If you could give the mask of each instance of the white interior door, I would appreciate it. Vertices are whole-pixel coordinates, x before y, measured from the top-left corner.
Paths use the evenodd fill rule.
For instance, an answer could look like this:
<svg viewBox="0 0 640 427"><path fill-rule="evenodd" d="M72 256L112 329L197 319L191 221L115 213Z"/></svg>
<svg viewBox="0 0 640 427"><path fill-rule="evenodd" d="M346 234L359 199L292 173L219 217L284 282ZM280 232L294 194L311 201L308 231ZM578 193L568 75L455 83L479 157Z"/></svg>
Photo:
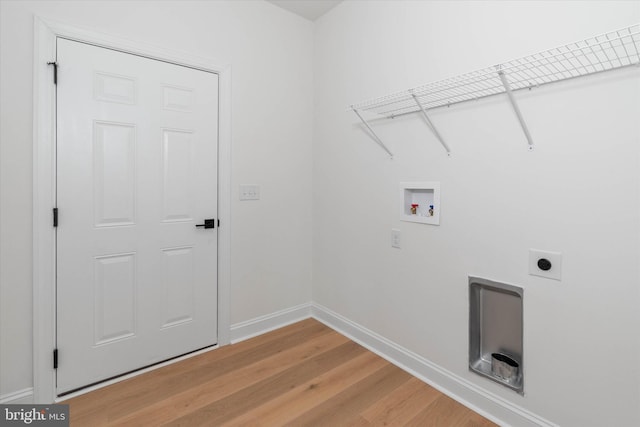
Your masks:
<svg viewBox="0 0 640 427"><path fill-rule="evenodd" d="M58 80L57 93L57 204L59 211L57 234L57 344L58 350L57 393L63 393L161 361L215 344L217 340L217 228L195 227L206 219L217 219L218 78L215 74L64 39L57 39Z"/></svg>

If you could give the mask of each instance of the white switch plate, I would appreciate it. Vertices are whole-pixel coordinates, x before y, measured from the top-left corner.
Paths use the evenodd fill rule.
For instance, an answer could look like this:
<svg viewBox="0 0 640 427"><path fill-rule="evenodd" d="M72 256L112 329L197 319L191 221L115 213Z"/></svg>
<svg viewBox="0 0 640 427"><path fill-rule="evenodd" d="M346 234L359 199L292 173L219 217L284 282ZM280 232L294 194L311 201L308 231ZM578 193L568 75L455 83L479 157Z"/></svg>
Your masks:
<svg viewBox="0 0 640 427"><path fill-rule="evenodd" d="M260 200L260 185L240 185L240 190L239 197L241 201L254 200Z"/></svg>
<svg viewBox="0 0 640 427"><path fill-rule="evenodd" d="M562 272L562 253L533 249L529 249L529 274L532 275L548 278L560 281ZM551 267L548 271L543 270L538 267L538 260L545 258L551 263Z"/></svg>
<svg viewBox="0 0 640 427"><path fill-rule="evenodd" d="M392 229L392 231L391 246L395 248L401 248L401 231L398 229Z"/></svg>

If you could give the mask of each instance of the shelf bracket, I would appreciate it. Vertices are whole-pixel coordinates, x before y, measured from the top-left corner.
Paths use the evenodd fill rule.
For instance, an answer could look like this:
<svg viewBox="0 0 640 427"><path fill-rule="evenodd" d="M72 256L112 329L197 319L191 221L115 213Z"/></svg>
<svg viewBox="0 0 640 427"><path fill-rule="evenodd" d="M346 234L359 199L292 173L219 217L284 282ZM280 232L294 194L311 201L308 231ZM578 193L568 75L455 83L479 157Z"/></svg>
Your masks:
<svg viewBox="0 0 640 427"><path fill-rule="evenodd" d="M393 155L390 151L380 139L370 126L367 121L363 118L358 110L352 106L351 108L358 117L369 131L371 135L371 136L377 144L387 152L392 159Z"/></svg>
<svg viewBox="0 0 640 427"><path fill-rule="evenodd" d="M507 79L503 71L498 69L498 74L501 80L507 94L510 102L516 115L518 119L522 129L527 139L529 145L529 149L532 150L533 148L533 141L525 121L520 110L518 105L513 95L511 88Z"/></svg>
<svg viewBox="0 0 640 427"><path fill-rule="evenodd" d="M412 92L410 92L411 95L420 109L426 121L428 126L447 152L447 155L450 155L450 149L436 128L433 124L424 107L416 95Z"/></svg>

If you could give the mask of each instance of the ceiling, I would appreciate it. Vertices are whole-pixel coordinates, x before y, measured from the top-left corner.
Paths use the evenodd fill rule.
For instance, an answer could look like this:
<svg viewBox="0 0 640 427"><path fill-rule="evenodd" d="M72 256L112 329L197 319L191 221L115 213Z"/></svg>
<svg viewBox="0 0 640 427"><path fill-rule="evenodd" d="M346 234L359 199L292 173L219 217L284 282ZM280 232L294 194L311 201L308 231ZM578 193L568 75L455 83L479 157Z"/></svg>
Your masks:
<svg viewBox="0 0 640 427"><path fill-rule="evenodd" d="M277 6L303 17L311 21L314 21L343 1L341 0L266 0Z"/></svg>

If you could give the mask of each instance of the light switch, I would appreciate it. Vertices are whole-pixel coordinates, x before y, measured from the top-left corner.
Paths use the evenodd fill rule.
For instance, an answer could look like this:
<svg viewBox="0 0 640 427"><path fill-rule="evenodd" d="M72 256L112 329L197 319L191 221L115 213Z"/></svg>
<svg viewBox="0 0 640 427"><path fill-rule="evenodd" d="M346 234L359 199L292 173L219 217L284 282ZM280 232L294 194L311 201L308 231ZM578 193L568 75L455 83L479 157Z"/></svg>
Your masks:
<svg viewBox="0 0 640 427"><path fill-rule="evenodd" d="M255 200L260 200L260 185L240 185L239 199L242 201Z"/></svg>

